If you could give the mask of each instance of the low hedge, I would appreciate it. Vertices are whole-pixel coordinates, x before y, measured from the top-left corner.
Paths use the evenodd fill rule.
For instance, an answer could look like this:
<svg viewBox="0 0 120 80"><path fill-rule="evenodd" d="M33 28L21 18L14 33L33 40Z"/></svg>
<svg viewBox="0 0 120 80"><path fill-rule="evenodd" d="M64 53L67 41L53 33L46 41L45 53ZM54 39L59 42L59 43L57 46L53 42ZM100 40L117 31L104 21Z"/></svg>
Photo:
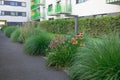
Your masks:
<svg viewBox="0 0 120 80"><path fill-rule="evenodd" d="M115 31L120 32L120 15L116 16L107 16L99 18L80 18L79 21L78 31L83 31L88 32L88 33L96 36L97 35L100 33L108 34L109 33L112 31ZM44 29L45 29L50 32L56 33L60 33L65 34L69 32L74 32L74 19L56 19L58 20L53 20L43 21L39 23L39 26Z"/></svg>
<svg viewBox="0 0 120 80"><path fill-rule="evenodd" d="M66 32L73 32L74 26L74 21L71 19L66 20L68 19L57 19L55 20L43 21L39 23L39 26L42 26L39 28L45 29L49 32L60 34L63 33L61 34L66 34Z"/></svg>

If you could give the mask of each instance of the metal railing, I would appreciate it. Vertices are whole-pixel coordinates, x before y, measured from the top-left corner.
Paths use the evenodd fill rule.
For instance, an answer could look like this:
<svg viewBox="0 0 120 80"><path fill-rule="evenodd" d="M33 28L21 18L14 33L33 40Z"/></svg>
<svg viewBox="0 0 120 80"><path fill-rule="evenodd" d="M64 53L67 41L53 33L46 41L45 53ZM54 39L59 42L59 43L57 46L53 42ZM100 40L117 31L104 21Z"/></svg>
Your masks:
<svg viewBox="0 0 120 80"><path fill-rule="evenodd" d="M110 3L119 2L120 0L106 0L107 3Z"/></svg>
<svg viewBox="0 0 120 80"><path fill-rule="evenodd" d="M55 12L58 13L71 13L72 12L72 8L71 4L64 5L60 4L57 4L55 8Z"/></svg>

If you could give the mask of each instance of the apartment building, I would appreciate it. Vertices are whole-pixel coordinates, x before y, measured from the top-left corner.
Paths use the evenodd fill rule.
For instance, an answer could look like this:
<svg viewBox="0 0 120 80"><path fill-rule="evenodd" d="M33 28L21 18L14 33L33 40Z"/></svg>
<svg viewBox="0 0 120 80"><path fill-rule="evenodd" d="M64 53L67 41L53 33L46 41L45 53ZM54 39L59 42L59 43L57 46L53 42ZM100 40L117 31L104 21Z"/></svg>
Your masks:
<svg viewBox="0 0 120 80"><path fill-rule="evenodd" d="M22 25L23 23L28 21L29 19L30 21L30 0L0 0L0 21L1 25L2 25L6 23L8 23L6 24L11 26L14 25Z"/></svg>
<svg viewBox="0 0 120 80"><path fill-rule="evenodd" d="M55 19L62 18L69 18L69 15L76 15L80 17L89 17L94 16L98 17L110 15L115 15L119 13L120 13L120 0L31 0L31 19L34 20L40 21L45 20Z"/></svg>
<svg viewBox="0 0 120 80"><path fill-rule="evenodd" d="M40 21L45 19L46 15L46 14L45 11L46 13L45 9L47 9L45 7L46 3L45 5L45 0L31 0L31 20L33 20Z"/></svg>

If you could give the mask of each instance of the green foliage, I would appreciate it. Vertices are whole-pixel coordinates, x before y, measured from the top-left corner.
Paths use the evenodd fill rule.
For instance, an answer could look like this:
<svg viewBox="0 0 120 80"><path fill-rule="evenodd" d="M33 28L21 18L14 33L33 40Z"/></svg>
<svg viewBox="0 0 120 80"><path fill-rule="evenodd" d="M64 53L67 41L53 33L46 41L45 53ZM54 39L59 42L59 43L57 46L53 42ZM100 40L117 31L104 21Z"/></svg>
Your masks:
<svg viewBox="0 0 120 80"><path fill-rule="evenodd" d="M50 35L47 33L42 33L38 35L34 35L28 38L25 43L24 45L24 49L26 52L27 53L31 55L45 55L46 51L46 49L47 49L51 39Z"/></svg>
<svg viewBox="0 0 120 80"><path fill-rule="evenodd" d="M19 27L13 26L9 26L11 27L6 27L4 30L5 35L8 37L12 36L10 35Z"/></svg>
<svg viewBox="0 0 120 80"><path fill-rule="evenodd" d="M69 67L71 65L72 59L73 54L77 52L78 47L80 47L80 46L83 41L83 40L78 39L80 38L75 39L77 38L72 38L71 40L71 37L67 38L63 36L57 36L56 38L52 40L50 45L49 46L51 49L51 51L48 56L47 62L48 66L55 66L57 68L65 67Z"/></svg>
<svg viewBox="0 0 120 80"><path fill-rule="evenodd" d="M42 32L46 32L45 31L38 29L40 28L30 27L22 27L21 29L20 27L20 32L21 34L20 39L21 39L23 43L30 37L34 35L38 35L42 33Z"/></svg>
<svg viewBox="0 0 120 80"><path fill-rule="evenodd" d="M2 26L1 31L3 31L4 33L4 31L7 26Z"/></svg>
<svg viewBox="0 0 120 80"><path fill-rule="evenodd" d="M69 67L72 61L71 58L72 58L72 54L74 54L76 52L77 48L75 47L73 51L73 46L68 46L70 45L66 43L66 44L59 45L59 47L56 47L58 48L54 51L50 53L49 53L47 61L48 66L55 66L57 68L65 67Z"/></svg>
<svg viewBox="0 0 120 80"><path fill-rule="evenodd" d="M67 41L65 43L64 38L65 37L59 37L61 36L57 37L53 40L52 41L53 43L49 45L52 49L53 50L49 53L47 61L48 66L55 66L57 68L64 67L68 67L69 64L70 66L71 59L71 55L73 51L72 50L70 46L66 43Z"/></svg>
<svg viewBox="0 0 120 80"><path fill-rule="evenodd" d="M103 34L107 34L111 32L112 31L120 32L120 15L113 17L109 16L98 18L80 18L79 21L78 31L81 32L79 31L83 31L96 37L97 36L102 33ZM39 23L40 28L46 29L48 31L54 33L60 33L65 34L70 32L74 32L74 19L57 19L59 20L55 20L43 21Z"/></svg>
<svg viewBox="0 0 120 80"><path fill-rule="evenodd" d="M21 42L20 37L21 33L20 35L20 29L16 29L11 35L11 37L10 37L12 41L22 43L22 40Z"/></svg>
<svg viewBox="0 0 120 80"><path fill-rule="evenodd" d="M68 19L57 19L55 20L44 21L40 22L39 27L40 25L40 28L47 30L49 32L55 33L58 34L62 34L60 33L65 34L69 32L73 32L74 30L74 21L71 19L66 20Z"/></svg>
<svg viewBox="0 0 120 80"><path fill-rule="evenodd" d="M80 48L78 53L72 58L74 58L74 62L71 68L70 69L70 75L72 79L73 80L120 80L120 51L119 46L120 48L120 37L118 35L114 34L113 36L113 34L111 35L102 37L102 38L98 40L99 39L92 41L91 39L90 42L86 45L88 46Z"/></svg>

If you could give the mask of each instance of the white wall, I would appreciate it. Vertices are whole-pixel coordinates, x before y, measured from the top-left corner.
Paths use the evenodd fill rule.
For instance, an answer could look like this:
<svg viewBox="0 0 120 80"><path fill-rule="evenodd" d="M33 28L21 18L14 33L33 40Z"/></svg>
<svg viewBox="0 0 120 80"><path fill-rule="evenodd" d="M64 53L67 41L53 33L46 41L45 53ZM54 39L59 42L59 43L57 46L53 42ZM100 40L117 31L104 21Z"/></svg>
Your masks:
<svg viewBox="0 0 120 80"><path fill-rule="evenodd" d="M7 20L7 22L25 22L29 20L30 18L30 0L12 0L13 1L26 2L26 7L16 6L4 5L0 5L0 14L2 10L5 11L15 11L18 12L16 11L20 12L18 11L22 12L26 12L26 17L18 16L0 16L0 20ZM7 0L10 1L11 1L11 0Z"/></svg>
<svg viewBox="0 0 120 80"><path fill-rule="evenodd" d="M76 4L75 0L72 0L72 4L73 2L72 7L73 5L72 10L72 14L78 15L81 16L86 16L100 14L113 13L120 12L120 6L119 5L107 4L106 5L106 0L87 0L87 1L82 3Z"/></svg>

